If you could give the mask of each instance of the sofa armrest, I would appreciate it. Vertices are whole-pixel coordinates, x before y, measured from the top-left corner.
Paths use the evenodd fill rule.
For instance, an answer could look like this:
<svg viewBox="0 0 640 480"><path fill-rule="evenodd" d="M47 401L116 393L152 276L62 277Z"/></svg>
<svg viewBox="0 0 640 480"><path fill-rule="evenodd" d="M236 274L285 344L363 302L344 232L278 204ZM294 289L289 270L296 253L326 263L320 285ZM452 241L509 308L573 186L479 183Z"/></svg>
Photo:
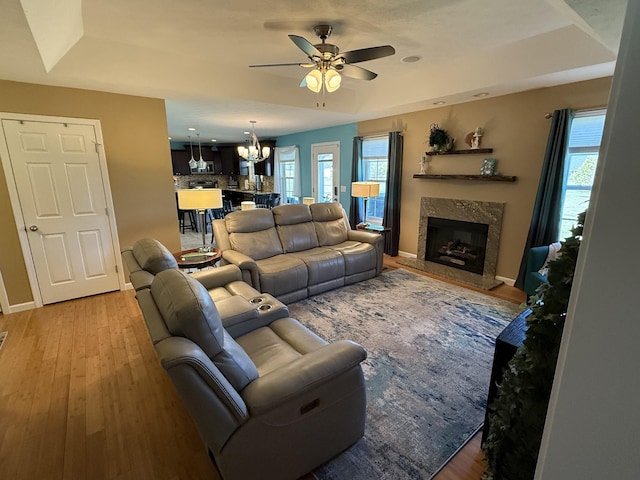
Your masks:
<svg viewBox="0 0 640 480"><path fill-rule="evenodd" d="M192 273L191 276L199 281L207 290L211 290L215 288L222 287L232 282L242 280L242 274L239 267L234 264L230 264L221 267L202 270Z"/></svg>
<svg viewBox="0 0 640 480"><path fill-rule="evenodd" d="M229 263L237 266L242 272L242 279L258 290L260 292L260 287L258 271L256 263L252 258L240 252L233 250L224 250L222 254L222 258Z"/></svg>
<svg viewBox="0 0 640 480"><path fill-rule="evenodd" d="M241 394L251 415L259 415L270 411L288 401L312 390L322 385L359 365L367 356L366 350L358 344L352 341L342 340L324 346L295 360L286 366L271 372L255 380L244 389Z"/></svg>
<svg viewBox="0 0 640 480"><path fill-rule="evenodd" d="M348 240L357 241L373 245L376 250L377 256L376 274L379 275L382 273L385 244L383 236L377 233L369 232L358 230L348 230Z"/></svg>
<svg viewBox="0 0 640 480"><path fill-rule="evenodd" d="M379 241L382 242L382 237L379 233L374 233L361 230L348 230L348 240L357 241L361 242L366 243L374 244Z"/></svg>

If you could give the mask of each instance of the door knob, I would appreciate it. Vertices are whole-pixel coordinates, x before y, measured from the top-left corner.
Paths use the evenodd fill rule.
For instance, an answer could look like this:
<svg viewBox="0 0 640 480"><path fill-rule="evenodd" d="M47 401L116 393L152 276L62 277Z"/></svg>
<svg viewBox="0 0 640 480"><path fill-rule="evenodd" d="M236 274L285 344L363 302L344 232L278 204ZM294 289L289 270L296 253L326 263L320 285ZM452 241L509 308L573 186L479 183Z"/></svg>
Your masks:
<svg viewBox="0 0 640 480"><path fill-rule="evenodd" d="M38 230L38 227L35 225L31 225L29 228L29 230L34 232Z"/></svg>

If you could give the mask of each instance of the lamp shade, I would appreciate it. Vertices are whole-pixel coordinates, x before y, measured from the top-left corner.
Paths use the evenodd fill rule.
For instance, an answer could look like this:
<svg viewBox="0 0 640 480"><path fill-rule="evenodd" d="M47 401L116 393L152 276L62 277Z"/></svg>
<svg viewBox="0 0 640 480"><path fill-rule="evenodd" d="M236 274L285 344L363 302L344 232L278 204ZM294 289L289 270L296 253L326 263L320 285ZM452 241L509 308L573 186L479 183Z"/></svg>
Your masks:
<svg viewBox="0 0 640 480"><path fill-rule="evenodd" d="M366 198L377 197L380 192L380 184L377 182L352 182L351 191L351 195L354 197L362 197Z"/></svg>
<svg viewBox="0 0 640 480"><path fill-rule="evenodd" d="M302 199L303 204L305 204L310 205L315 203L315 198L313 197L303 197L303 201Z"/></svg>
<svg viewBox="0 0 640 480"><path fill-rule="evenodd" d="M333 69L329 69L325 75L325 85L327 92L331 93L335 91L340 87L341 81L341 76L337 71Z"/></svg>
<svg viewBox="0 0 640 480"><path fill-rule="evenodd" d="M212 208L223 208L222 189L183 189L177 190L178 198L178 205L181 210L202 210Z"/></svg>
<svg viewBox="0 0 640 480"><path fill-rule="evenodd" d="M307 88L316 93L320 92L322 85L323 76L320 70L316 69L312 69L305 77Z"/></svg>

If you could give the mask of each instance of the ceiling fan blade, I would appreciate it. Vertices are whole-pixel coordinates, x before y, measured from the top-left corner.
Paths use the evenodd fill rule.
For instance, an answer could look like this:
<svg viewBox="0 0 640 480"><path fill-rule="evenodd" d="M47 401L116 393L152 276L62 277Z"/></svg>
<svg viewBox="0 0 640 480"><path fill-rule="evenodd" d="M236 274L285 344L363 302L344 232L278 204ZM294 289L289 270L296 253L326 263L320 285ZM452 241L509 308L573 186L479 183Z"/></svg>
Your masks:
<svg viewBox="0 0 640 480"><path fill-rule="evenodd" d="M295 62L297 63L288 63L270 64L266 64L250 65L248 66L252 68L259 67L270 67L291 66L298 66L308 68L315 66L315 64L303 63Z"/></svg>
<svg viewBox="0 0 640 480"><path fill-rule="evenodd" d="M347 64L342 65L337 65L334 67L341 75L352 78L362 80L372 80L376 78L377 74L361 67Z"/></svg>
<svg viewBox="0 0 640 480"><path fill-rule="evenodd" d="M395 49L389 45L373 47L349 51L341 53L340 56L344 58L345 63L356 63L381 58L395 54Z"/></svg>
<svg viewBox="0 0 640 480"><path fill-rule="evenodd" d="M299 48L310 58L317 57L322 57L322 53L312 44L307 40L301 36L295 35L290 34L289 37L294 43Z"/></svg>

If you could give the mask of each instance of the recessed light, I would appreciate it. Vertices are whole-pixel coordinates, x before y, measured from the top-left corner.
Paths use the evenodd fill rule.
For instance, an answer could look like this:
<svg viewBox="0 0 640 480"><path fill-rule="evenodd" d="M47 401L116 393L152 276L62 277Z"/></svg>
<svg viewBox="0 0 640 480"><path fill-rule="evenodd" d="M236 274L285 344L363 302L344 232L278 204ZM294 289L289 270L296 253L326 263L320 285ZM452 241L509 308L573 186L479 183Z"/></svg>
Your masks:
<svg viewBox="0 0 640 480"><path fill-rule="evenodd" d="M217 142L217 140L215 139L211 139L211 142Z"/></svg>
<svg viewBox="0 0 640 480"><path fill-rule="evenodd" d="M168 140L172 140L172 137L170 136L169 135Z"/></svg>
<svg viewBox="0 0 640 480"><path fill-rule="evenodd" d="M432 103L435 105L443 105L447 103L444 101L438 101L436 102Z"/></svg>
<svg viewBox="0 0 640 480"><path fill-rule="evenodd" d="M196 128L192 127L188 127L188 131L196 131Z"/></svg>
<svg viewBox="0 0 640 480"><path fill-rule="evenodd" d="M487 92L480 92L482 93L474 94L473 97L479 98L488 96L490 94Z"/></svg>
<svg viewBox="0 0 640 480"><path fill-rule="evenodd" d="M401 61L404 63L413 63L417 62L422 58L419 56L414 55L412 56L407 56L402 58Z"/></svg>
<svg viewBox="0 0 640 480"><path fill-rule="evenodd" d="M252 133L248 131L244 131L243 134L245 135L249 135Z"/></svg>

